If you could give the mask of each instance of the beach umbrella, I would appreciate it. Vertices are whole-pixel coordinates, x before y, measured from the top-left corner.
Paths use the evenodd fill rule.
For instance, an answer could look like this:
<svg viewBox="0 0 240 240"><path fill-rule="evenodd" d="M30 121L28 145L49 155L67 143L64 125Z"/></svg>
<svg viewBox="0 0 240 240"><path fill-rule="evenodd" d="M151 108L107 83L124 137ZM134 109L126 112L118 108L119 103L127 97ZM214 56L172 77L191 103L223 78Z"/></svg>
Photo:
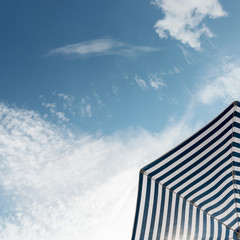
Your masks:
<svg viewBox="0 0 240 240"><path fill-rule="evenodd" d="M212 121L192 136L173 149L168 152L161 157L140 170L138 193L134 225L132 235L132 240L173 240L211 240L240 239L239 227L240 215L240 102L234 102Z"/></svg>

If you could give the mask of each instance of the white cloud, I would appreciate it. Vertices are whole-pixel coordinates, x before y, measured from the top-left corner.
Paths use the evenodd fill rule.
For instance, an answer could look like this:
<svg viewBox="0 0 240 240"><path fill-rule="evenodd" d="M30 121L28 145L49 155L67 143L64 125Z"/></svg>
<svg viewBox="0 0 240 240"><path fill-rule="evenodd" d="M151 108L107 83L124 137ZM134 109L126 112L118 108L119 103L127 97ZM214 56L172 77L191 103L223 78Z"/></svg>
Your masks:
<svg viewBox="0 0 240 240"><path fill-rule="evenodd" d="M219 99L224 101L224 102L228 103L231 101L239 100L240 98L240 62L236 61L230 61L232 60L225 62L223 62L220 68L216 66L216 70L211 74L212 75L207 77L208 81L203 83L203 85L200 90L198 94L198 98L200 102L207 104L208 104Z"/></svg>
<svg viewBox="0 0 240 240"><path fill-rule="evenodd" d="M81 117L86 117L91 118L92 116L92 108L90 104L86 102L88 101L84 98L81 99L80 113Z"/></svg>
<svg viewBox="0 0 240 240"><path fill-rule="evenodd" d="M158 90L159 87L163 87L166 86L166 85L163 80L162 77L157 74L150 74L149 77L149 79L151 87L152 87L156 90Z"/></svg>
<svg viewBox="0 0 240 240"><path fill-rule="evenodd" d="M218 0L207 0L209 1L202 0L198 1L192 0L156 0L151 3L162 9L163 13L165 15L163 19L157 21L154 27L160 38L168 38L168 34L169 35L184 44L187 44L191 47L197 50L201 50L200 36L204 35L211 38L213 34L209 28L202 23L204 18L208 17L213 19L225 16L227 15L225 11L222 8Z"/></svg>
<svg viewBox="0 0 240 240"><path fill-rule="evenodd" d="M3 207L8 211L6 215L0 215L0 240L44 240L48 239L55 240L76 240L80 239L89 240L96 240L100 239L111 240L129 239L131 235L136 203L138 174L140 167L152 161L171 147L190 134L190 130L185 124L184 120L172 126L157 134L152 134L142 129L128 130L120 132L107 136L96 137L84 134L75 135L69 130L64 131L42 119L39 115L31 111L9 107L4 104L0 104L0 171L1 197L7 204Z"/></svg>
<svg viewBox="0 0 240 240"><path fill-rule="evenodd" d="M148 88L146 82L138 76L134 76L136 77L134 78L139 87L143 89L147 89Z"/></svg>
<svg viewBox="0 0 240 240"><path fill-rule="evenodd" d="M179 67L178 69L175 65L174 67L174 71L176 74L180 73Z"/></svg>
<svg viewBox="0 0 240 240"><path fill-rule="evenodd" d="M47 109L49 109L50 112L52 117L56 117L59 121L64 122L69 122L69 119L67 118L63 112L57 111L56 103L49 103L43 102L42 105L43 106Z"/></svg>
<svg viewBox="0 0 240 240"><path fill-rule="evenodd" d="M117 86L114 86L113 84L112 89L113 93L116 95L118 95L118 90Z"/></svg>
<svg viewBox="0 0 240 240"><path fill-rule="evenodd" d="M63 100L65 105L63 106L66 107L72 107L72 105L74 101L75 97L74 99L74 96L63 93L59 93L57 94L59 98Z"/></svg>
<svg viewBox="0 0 240 240"><path fill-rule="evenodd" d="M96 39L91 41L87 41L74 44L70 44L62 47L56 48L50 51L47 55L54 55L58 54L65 55L72 55L81 57L82 56L92 56L111 55L132 56L134 56L138 54L158 51L161 49L148 46L136 46L125 43L111 38L99 38L101 39Z"/></svg>
<svg viewBox="0 0 240 240"><path fill-rule="evenodd" d="M147 78L148 82L148 85L145 80L144 80L138 76L134 76L136 77L134 78L139 87L143 89L144 90L149 88L147 87L149 87L155 90L158 90L159 88L166 87L166 85L162 77L162 76L166 74L164 72L162 73L150 73Z"/></svg>

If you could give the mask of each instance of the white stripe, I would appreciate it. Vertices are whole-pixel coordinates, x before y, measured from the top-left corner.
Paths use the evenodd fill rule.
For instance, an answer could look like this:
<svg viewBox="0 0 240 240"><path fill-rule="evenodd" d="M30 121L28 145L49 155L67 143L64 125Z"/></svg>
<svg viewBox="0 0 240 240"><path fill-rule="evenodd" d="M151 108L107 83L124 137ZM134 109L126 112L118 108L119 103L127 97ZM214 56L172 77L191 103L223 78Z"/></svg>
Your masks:
<svg viewBox="0 0 240 240"><path fill-rule="evenodd" d="M159 222L160 210L162 198L162 187L159 183L158 188L158 197L157 202L158 202L156 210L156 213L154 226L153 233L153 238L151 239L156 240L157 236Z"/></svg>
<svg viewBox="0 0 240 240"><path fill-rule="evenodd" d="M231 108L227 113L214 124L207 129L197 137L195 138L190 142L183 147L181 148L177 151L165 159L164 158L164 162L169 162L171 158L172 159L180 154L193 145L197 142L214 129L220 124L228 117L233 113L233 108ZM159 163L153 166L149 169L146 172L150 173L154 171L163 165L162 162Z"/></svg>
<svg viewBox="0 0 240 240"><path fill-rule="evenodd" d="M206 178L203 179L188 189L184 192L183 197L187 196L190 193L195 189L205 184L206 182ZM208 179L210 179L216 175L220 170L224 168L228 165L229 165L229 162L227 161L220 166L214 171L210 174L208 175ZM216 183L226 175L225 173L222 173L218 178L213 181L213 183ZM193 199L200 194L197 192L195 193L189 197L189 199ZM200 191L204 192L210 188L208 185L201 190ZM230 150L226 153L226 157L230 152L231 150ZM223 159L225 157L224 155ZM220 158L219 160L221 160ZM180 190L179 188L178 190Z"/></svg>
<svg viewBox="0 0 240 240"><path fill-rule="evenodd" d="M240 115L240 106L239 108L236 104L236 106L233 107L235 107L235 111L239 113ZM238 117L236 116L235 116L236 118Z"/></svg>
<svg viewBox="0 0 240 240"><path fill-rule="evenodd" d="M208 190L219 183L219 181L227 174L224 172L219 176L212 182L202 189L195 193L189 198L192 199L193 199L199 195L206 192ZM213 191L205 195L198 200L196 202L197 206L198 205L202 202L208 199L216 193L220 191L223 187L227 185L231 180L229 178L227 179Z"/></svg>
<svg viewBox="0 0 240 240"><path fill-rule="evenodd" d="M214 239L217 239L218 233L218 221L214 219Z"/></svg>
<svg viewBox="0 0 240 240"><path fill-rule="evenodd" d="M168 240L172 240L172 234L173 230L174 218L175 211L173 210L175 210L176 200L176 194L173 193L172 200L171 212L170 221L169 231L168 236Z"/></svg>
<svg viewBox="0 0 240 240"><path fill-rule="evenodd" d="M231 185L230 187L225 190L221 195L214 199L210 202L202 206L202 210L203 208L204 210L214 205L220 201L230 192L234 193L233 192L233 189ZM210 209L209 214L213 214L211 213L217 212L217 208L215 208L211 210ZM222 204L217 207L220 209L222 209L224 205L224 203L228 200L226 199ZM232 201L234 198L233 194L228 198L231 198Z"/></svg>
<svg viewBox="0 0 240 240"><path fill-rule="evenodd" d="M235 175L235 180L240 180L240 176L239 175ZM240 167L235 167L235 170L239 172L240 172ZM237 186L238 186L238 185L237 184ZM239 190L239 187L238 188Z"/></svg>
<svg viewBox="0 0 240 240"><path fill-rule="evenodd" d="M204 212L200 210L199 219L199 229L198 236L198 240L202 240L203 226L203 216Z"/></svg>
<svg viewBox="0 0 240 240"><path fill-rule="evenodd" d="M210 236L210 230L211 226L210 217L207 213L206 222L206 238L209 238Z"/></svg>
<svg viewBox="0 0 240 240"><path fill-rule="evenodd" d="M196 221L196 217L197 207L193 206L192 219L192 223L191 232L190 239L193 240L194 240L195 232Z"/></svg>
<svg viewBox="0 0 240 240"><path fill-rule="evenodd" d="M235 126L234 127L234 132L238 133L239 135L240 133L240 128L239 128ZM240 121L238 122L239 124L240 122ZM236 139L238 139L237 137Z"/></svg>
<svg viewBox="0 0 240 240"><path fill-rule="evenodd" d="M233 142L235 142L239 144L240 142L240 138L234 137L232 138ZM237 149L236 150L240 148L234 146L232 147ZM240 135L240 131L239 129L239 133ZM236 131L235 130L235 132L236 132Z"/></svg>
<svg viewBox="0 0 240 240"><path fill-rule="evenodd" d="M234 239L234 231L230 230L229 233L229 239Z"/></svg>
<svg viewBox="0 0 240 240"><path fill-rule="evenodd" d="M240 148L235 146L232 146L232 151L236 153L240 153ZM233 142L240 144L240 139L238 139L238 142L233 140ZM234 157L239 160L239 157L235 156Z"/></svg>
<svg viewBox="0 0 240 240"><path fill-rule="evenodd" d="M147 181L148 177L147 176L143 174L142 190L141 194L141 198L139 212L137 226L136 232L135 239L140 239L140 237L142 225L143 216L145 203L146 193L146 189Z"/></svg>
<svg viewBox="0 0 240 240"><path fill-rule="evenodd" d="M170 191L166 189L165 195L165 199L164 210L163 217L162 226L160 239L166 239L164 238L165 236L165 231L166 225L167 215L168 209L169 197Z"/></svg>
<svg viewBox="0 0 240 240"><path fill-rule="evenodd" d="M193 177L195 181L196 180L202 177L202 176L216 165L223 159L230 154L231 150L230 148L228 151L215 161L211 164L207 165L209 166L203 169L205 170L200 171ZM231 140L228 141L228 142L212 155L200 163L200 164L193 168L185 174L185 175L189 175L195 171L196 171L205 164L209 161L224 149L226 148L226 146L230 144ZM177 188L173 190L176 192L178 192L183 189L194 181L193 180L192 178L190 179L180 186ZM168 185L169 188L171 188L173 184L175 184L185 178L184 177L184 174L183 177L181 177L174 182ZM215 174L216 173L212 173L208 175L210 176L214 176ZM196 188L195 186L198 184L198 186L200 182L195 185L190 188ZM216 171L223 168L221 167L223 166L219 166L219 167ZM203 179L201 182L206 182L206 179ZM186 193L183 195L187 195ZM189 190L186 191L190 192ZM186 179L187 176L185 176ZM226 163L225 165L227 165Z"/></svg>
<svg viewBox="0 0 240 240"><path fill-rule="evenodd" d="M233 196L231 196L233 195L229 196L229 198L225 200L222 204L212 210L209 211L210 214L214 214L215 212L215 214L221 210L233 200ZM220 213L222 214L216 215L215 215L217 219L221 219L225 217L226 217L226 215L234 209L235 209L235 207L233 203L232 208L229 209L224 212ZM203 209L205 209L204 207Z"/></svg>
<svg viewBox="0 0 240 240"><path fill-rule="evenodd" d="M149 174L160 168L165 169L153 176L155 180L164 174L168 175L160 183L166 183L181 172L189 167L189 171L182 175L176 180L167 186L171 189L192 174L196 172L193 177L177 188L175 190L172 197L171 210L170 216L168 216L168 212L170 191L166 188L163 214L160 239L165 239L165 235L167 220L170 217L168 237L169 240L175 237L176 240L181 239L187 239L189 228L188 224L189 220L190 201L200 195L204 195L194 204L199 205L216 194L230 182L232 183L232 176L219 185L219 181L232 171L231 161L240 162L240 158L236 157L230 158L213 172L193 186L191 185L193 181L199 179L222 160L228 156L233 151L240 154L240 148L233 147L211 164L207 164L212 159L228 146L232 141L240 144L240 138L234 137L193 168L193 164L202 157L203 157L213 149L227 137L231 135L233 131L240 134L240 128L235 127L227 132L217 141L203 151L202 149L232 124L233 121L240 123L240 118L235 117L222 126L217 132L208 137L205 141L198 145L188 153L177 160L172 162L170 166L165 167L163 166L192 146L216 128L233 113L236 106L232 108L214 124L204 131L197 137L192 136L193 140L165 159L148 169L145 173ZM226 217L232 210L233 214L223 223L228 225L236 219L235 204L233 204L224 212L221 211L235 198L233 193L225 201L207 213L206 217L207 221L206 226L206 239L217 239L218 233L218 221L214 218L214 236L210 236L211 230L211 217L207 214L221 213L215 217L220 220ZM199 188L220 171L220 170L228 166L230 167L216 179L200 190L188 198L186 203L184 223L184 228L181 230L182 206L185 200L179 196L179 204L177 220L177 225L174 227L174 220L176 201L176 193L181 191L185 188L191 186L190 188L181 194L184 198L195 189ZM139 213L137 221L135 240L139 240L141 232L146 198L147 184L148 177L143 174L143 179L139 209ZM199 230L198 239L202 240L203 224L203 218L205 213L203 211L213 206L224 198L228 193L232 192L232 185L210 202L202 206L199 216ZM144 236L144 240L148 239L150 235L151 219L152 219L154 198L155 184L151 181L148 211ZM152 240L157 240L157 234L160 230L158 227L161 208L162 196L162 187L159 183L158 188L158 196L156 210L156 215L154 221L153 236ZM190 240L194 240L196 220L197 207L193 206L191 225ZM198 151L200 152L195 158L180 167L183 162ZM225 238L226 227L221 224L222 232L221 240ZM165 173L176 167L176 171L170 174ZM240 172L240 167L234 167L234 170ZM232 229L236 229L239 223L235 223ZM240 176L235 175L235 179L240 181ZM214 187L210 194L205 192ZM208 165L201 171L197 171L205 165ZM233 231L230 231L230 237L233 236ZM240 194L236 194L236 198L240 198ZM183 236L179 236L181 231L183 231ZM176 229L176 236L172 235ZM233 187L238 188L237 184ZM236 206L240 207L239 202ZM240 111L240 107L236 109Z"/></svg>
<svg viewBox="0 0 240 240"><path fill-rule="evenodd" d="M225 239L226 235L226 228L223 224L221 228L222 230L221 239Z"/></svg>
<svg viewBox="0 0 240 240"><path fill-rule="evenodd" d="M147 239L149 237L149 233L151 224L152 212L153 206L154 194L155 186L155 182L151 180L150 196L149 205L148 214L147 219L145 232L144 239Z"/></svg>
<svg viewBox="0 0 240 240"><path fill-rule="evenodd" d="M195 163L197 160L204 156L215 147L220 143L228 136L232 134L232 130L230 129L227 133L223 135L220 139L206 149L190 161L179 168L173 173L169 175L161 181L164 182L166 182L174 176L180 173L188 167ZM168 168L164 169L164 172L166 172L172 168L180 164L189 157L192 156L195 152L199 150L210 142L215 136L213 134L208 140L203 142L202 144L197 146L196 148L192 150L190 154L187 154L170 166ZM194 168L181 176L180 180L184 179L186 177L185 176L189 175L193 172L198 168L198 166ZM203 165L205 160L206 161L212 158L217 155L218 151L217 153L215 152L201 163ZM170 189L173 185L175 185L178 180L176 180L176 181L170 184L169 185ZM159 172L158 174L154 176L154 178L158 178L155 176L161 175ZM218 134L216 135L219 135L219 131Z"/></svg>
<svg viewBox="0 0 240 240"><path fill-rule="evenodd" d="M228 225L236 219L236 215L234 212L233 214L228 220L224 222L224 224ZM234 229L238 227L238 223L237 222L230 228Z"/></svg>
<svg viewBox="0 0 240 240"><path fill-rule="evenodd" d="M189 212L189 203L187 202L186 201L185 214L184 229L183 235L182 239L187 239L188 226Z"/></svg>
<svg viewBox="0 0 240 240"><path fill-rule="evenodd" d="M176 240L181 239L180 233L180 229L181 221L182 213L181 209L182 211L183 200L180 196L179 198L179 200L178 213L176 230L176 234L175 238Z"/></svg>
<svg viewBox="0 0 240 240"><path fill-rule="evenodd" d="M171 165L167 167L162 171L153 176L154 179L156 179L163 175L165 173L176 167L199 150L203 148L206 145L212 140L216 137L231 124L231 121L229 121L228 125L225 125L214 134L210 136L207 140L203 142L199 145L186 154L176 161L174 161ZM216 142L210 146L202 152L189 162L185 164L176 171L174 173L170 174L165 178L162 180L160 181L165 182L167 181L180 172L185 169L189 166L197 160L195 159L199 159L215 147L220 143L228 136L232 134L232 129L231 129L226 133ZM167 163L165 160L162 162L162 166L163 166ZM169 184L171 185L175 184L173 183Z"/></svg>

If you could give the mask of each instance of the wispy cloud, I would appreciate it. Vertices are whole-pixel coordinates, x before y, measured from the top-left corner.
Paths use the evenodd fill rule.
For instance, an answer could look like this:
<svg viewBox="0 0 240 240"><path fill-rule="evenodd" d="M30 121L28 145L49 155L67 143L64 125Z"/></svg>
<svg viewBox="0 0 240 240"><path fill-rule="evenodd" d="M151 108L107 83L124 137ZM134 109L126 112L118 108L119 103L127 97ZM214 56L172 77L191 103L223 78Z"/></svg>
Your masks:
<svg viewBox="0 0 240 240"><path fill-rule="evenodd" d="M91 118L93 115L93 105L102 106L104 106L99 96L96 94L93 95L94 99L95 100L91 101L91 98L87 96L82 97L79 99L77 99L72 95L64 93L58 93L54 90L52 98L54 98L54 102L48 102L46 98L42 95L41 94L40 99L42 99L42 105L47 111L45 115L44 116L45 119L51 118L54 120L58 120L58 122L70 122L71 117Z"/></svg>
<svg viewBox="0 0 240 240"><path fill-rule="evenodd" d="M81 116L85 118L86 117L91 118L92 116L92 109L91 105L87 102L87 99L83 98L81 99L80 112Z"/></svg>
<svg viewBox="0 0 240 240"><path fill-rule="evenodd" d="M238 100L240 99L240 61L234 61L230 59L227 59L227 62L225 59L220 66L215 67L213 72L208 76L206 76L207 80L208 81L204 81L199 91L198 96L199 101L203 103L208 104L220 99L227 103L231 101Z"/></svg>
<svg viewBox="0 0 240 240"><path fill-rule="evenodd" d="M87 56L94 56L113 55L130 56L134 56L139 54L152 52L161 50L158 48L156 48L148 46L137 46L129 44L113 39L109 37L104 37L106 38L102 38L89 41L81 42L73 44L71 44L61 47L50 50L47 55L49 56L52 55L65 55L82 57Z"/></svg>
<svg viewBox="0 0 240 240"><path fill-rule="evenodd" d="M164 81L162 76L166 74L164 73L160 73L162 74L156 73L150 73L148 76L146 81L139 77L140 76L135 76L135 78L134 78L136 82L141 89L145 90L149 88L151 88L155 90L158 90L160 88L165 87L167 86Z"/></svg>
<svg viewBox="0 0 240 240"><path fill-rule="evenodd" d="M48 239L55 240L72 239L96 240L100 239L114 240L130 239L135 209L138 175L140 167L156 158L192 132L186 125L183 120L160 133L152 134L142 129L129 130L107 136L96 137L85 134L76 135L70 131L64 131L44 120L35 112L9 107L4 104L0 104L0 173L1 198L7 203L4 207L7 213L0 216L0 240L7 240L11 239L18 240L44 240Z"/></svg>
<svg viewBox="0 0 240 240"><path fill-rule="evenodd" d="M160 38L168 38L168 34L169 35L184 44L188 44L188 45L196 50L201 50L200 36L204 35L210 38L214 36L210 29L202 23L204 18L208 17L213 19L221 17L228 15L222 8L218 0L199 1L191 0L156 0L151 3L162 9L165 16L164 18L156 22L154 27L156 31Z"/></svg>
<svg viewBox="0 0 240 240"><path fill-rule="evenodd" d="M166 86L166 85L163 80L162 77L157 74L152 74L152 72L149 76L149 80L151 87L152 87L156 90L160 89L159 88L159 87L163 87Z"/></svg>
<svg viewBox="0 0 240 240"><path fill-rule="evenodd" d="M116 95L118 95L118 90L117 86L113 85L112 88L113 93Z"/></svg>
<svg viewBox="0 0 240 240"><path fill-rule="evenodd" d="M187 49L182 46L183 45L178 44L178 46L181 50L187 63L190 64L194 63L193 62L193 58L192 55Z"/></svg>
<svg viewBox="0 0 240 240"><path fill-rule="evenodd" d="M134 76L136 77L134 78L139 87L143 89L143 90L148 88L148 87L145 81L138 76Z"/></svg>
<svg viewBox="0 0 240 240"><path fill-rule="evenodd" d="M51 115L56 118L60 121L65 122L69 122L69 119L65 116L64 112L57 111L56 103L49 103L43 102L42 105L43 106L47 109L49 109Z"/></svg>

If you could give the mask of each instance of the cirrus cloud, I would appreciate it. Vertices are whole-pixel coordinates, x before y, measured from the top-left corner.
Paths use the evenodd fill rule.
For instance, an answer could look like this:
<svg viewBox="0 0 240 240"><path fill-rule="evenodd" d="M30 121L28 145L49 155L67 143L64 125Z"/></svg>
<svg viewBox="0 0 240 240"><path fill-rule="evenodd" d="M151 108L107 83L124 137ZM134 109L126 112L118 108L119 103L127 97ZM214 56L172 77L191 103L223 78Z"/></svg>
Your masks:
<svg viewBox="0 0 240 240"><path fill-rule="evenodd" d="M47 56L54 55L77 56L77 57L92 56L117 55L124 56L135 56L139 54L160 51L160 50L161 49L148 46L138 46L125 43L118 40L113 39L109 37L103 37L105 38L100 38L98 39L71 44L53 49L48 52Z"/></svg>

